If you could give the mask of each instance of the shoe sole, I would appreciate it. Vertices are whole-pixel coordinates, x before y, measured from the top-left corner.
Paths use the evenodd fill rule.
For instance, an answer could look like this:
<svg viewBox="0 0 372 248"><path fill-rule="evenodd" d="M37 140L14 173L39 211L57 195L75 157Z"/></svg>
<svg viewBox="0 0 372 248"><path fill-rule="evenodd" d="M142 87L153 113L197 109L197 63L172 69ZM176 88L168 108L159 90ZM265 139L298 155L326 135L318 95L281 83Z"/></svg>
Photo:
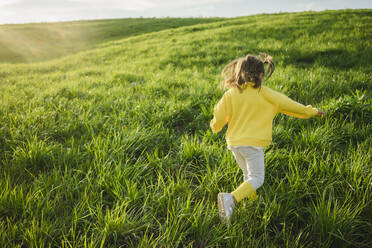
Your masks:
<svg viewBox="0 0 372 248"><path fill-rule="evenodd" d="M222 222L225 222L223 223L228 224L228 222L224 207L223 200L223 194L221 193L219 193L217 199L219 211L219 216Z"/></svg>

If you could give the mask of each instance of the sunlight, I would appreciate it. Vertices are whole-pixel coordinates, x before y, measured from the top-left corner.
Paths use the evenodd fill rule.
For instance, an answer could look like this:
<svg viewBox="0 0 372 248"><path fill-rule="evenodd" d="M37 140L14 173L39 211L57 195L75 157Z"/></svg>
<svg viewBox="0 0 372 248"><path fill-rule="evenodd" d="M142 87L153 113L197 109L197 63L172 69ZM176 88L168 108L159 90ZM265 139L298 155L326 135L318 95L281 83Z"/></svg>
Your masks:
<svg viewBox="0 0 372 248"><path fill-rule="evenodd" d="M86 30L84 30L83 25L74 25L52 24L48 25L36 24L28 24L28 26L16 28L9 28L9 26L0 26L0 43L2 46L0 50L1 56L1 61L5 62L16 61L36 61L42 59L51 58L63 55L71 51L78 51L84 43L83 41L90 38L86 34Z"/></svg>

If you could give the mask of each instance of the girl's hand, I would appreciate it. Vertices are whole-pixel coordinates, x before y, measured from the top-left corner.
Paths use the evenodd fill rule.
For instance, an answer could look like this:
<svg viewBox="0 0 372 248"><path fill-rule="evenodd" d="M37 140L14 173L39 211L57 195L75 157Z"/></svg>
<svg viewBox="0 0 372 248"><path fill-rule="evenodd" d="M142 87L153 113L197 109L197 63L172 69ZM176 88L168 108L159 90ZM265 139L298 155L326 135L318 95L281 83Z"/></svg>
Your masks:
<svg viewBox="0 0 372 248"><path fill-rule="evenodd" d="M318 109L318 111L317 115L320 116L325 116L325 112L321 111L323 110Z"/></svg>

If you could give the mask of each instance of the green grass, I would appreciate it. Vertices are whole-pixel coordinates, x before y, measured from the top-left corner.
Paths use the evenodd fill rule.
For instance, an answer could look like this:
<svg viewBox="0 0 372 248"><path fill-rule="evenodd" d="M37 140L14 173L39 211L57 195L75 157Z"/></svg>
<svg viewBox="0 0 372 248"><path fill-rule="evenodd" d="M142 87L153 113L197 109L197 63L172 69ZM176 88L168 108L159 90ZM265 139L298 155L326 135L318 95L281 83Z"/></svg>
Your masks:
<svg viewBox="0 0 372 248"><path fill-rule="evenodd" d="M89 42L95 46L60 58L44 62L0 64L0 247L372 247L372 170L371 165L372 93L372 10L334 11L272 14L219 20L187 26L180 25L181 19L170 19L165 27L149 33L148 25L158 19L139 19L144 24L130 36L117 35L108 41L97 37ZM219 222L216 200L219 191L233 191L242 181L242 173L225 145L224 134L213 135L208 127L214 105L224 93L217 88L223 66L236 57L259 52L271 53L276 63L276 71L265 84L288 95L297 101L321 108L327 112L327 117L302 120L280 115L276 118L273 133L273 144L265 149L266 176L264 186L258 190L260 201L253 204L246 200L238 205L230 229ZM107 21L105 28L116 30L116 21ZM82 22L75 25L88 25L96 22Z"/></svg>
<svg viewBox="0 0 372 248"><path fill-rule="evenodd" d="M84 50L91 49L105 42L143 34L153 32L203 23L215 22L224 19L220 18L130 18L128 19L99 20L72 22L44 23L36 23L20 25L0 25L0 62L13 63L43 61L68 55Z"/></svg>

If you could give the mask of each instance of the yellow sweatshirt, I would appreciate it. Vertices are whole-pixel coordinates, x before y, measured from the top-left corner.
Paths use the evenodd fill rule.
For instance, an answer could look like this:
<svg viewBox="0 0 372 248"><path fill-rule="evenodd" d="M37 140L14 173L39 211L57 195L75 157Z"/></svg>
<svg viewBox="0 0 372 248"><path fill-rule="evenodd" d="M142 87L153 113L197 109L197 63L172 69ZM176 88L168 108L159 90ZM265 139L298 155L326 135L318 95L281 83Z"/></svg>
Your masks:
<svg viewBox="0 0 372 248"><path fill-rule="evenodd" d="M238 146L245 145L263 147L269 145L272 139L272 122L274 118L279 112L296 117L306 119L317 115L318 110L310 105L305 106L291 99L283 94L264 86L259 89L252 88L252 84L247 84L244 90L241 92L236 87L228 90L214 108L214 117L210 123L211 128L214 133L218 132L228 123L228 128L226 134L226 141L228 146Z"/></svg>

